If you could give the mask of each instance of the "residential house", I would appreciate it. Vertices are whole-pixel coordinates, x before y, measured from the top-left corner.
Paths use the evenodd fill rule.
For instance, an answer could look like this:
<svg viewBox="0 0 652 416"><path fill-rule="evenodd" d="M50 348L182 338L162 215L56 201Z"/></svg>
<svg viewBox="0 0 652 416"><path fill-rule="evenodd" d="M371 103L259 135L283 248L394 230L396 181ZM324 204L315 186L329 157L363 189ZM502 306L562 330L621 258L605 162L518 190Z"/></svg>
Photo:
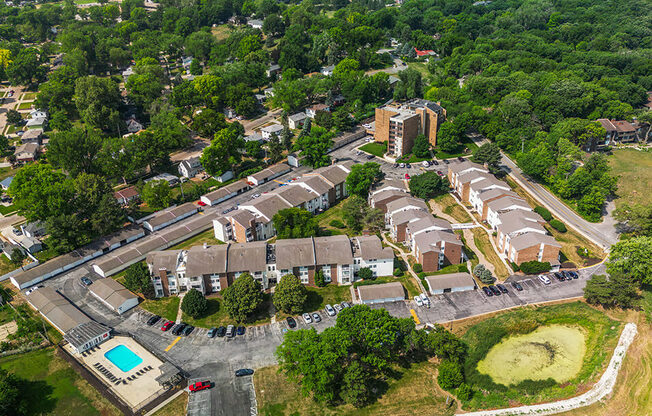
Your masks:
<svg viewBox="0 0 652 416"><path fill-rule="evenodd" d="M465 256L462 243L459 236L451 231L445 231L433 230L417 234L414 238L413 248L412 253L423 268L423 271L427 273L436 271L448 265L455 264L459 264L465 262Z"/></svg>
<svg viewBox="0 0 652 416"><path fill-rule="evenodd" d="M281 67L277 64L270 64L270 65L266 70L266 75L267 77L271 77L281 72Z"/></svg>
<svg viewBox="0 0 652 416"><path fill-rule="evenodd" d="M483 190L476 194L470 194L470 202L475 210L484 222L487 219L488 203L506 196L515 197L515 198L519 196L516 193L510 190L505 190L501 188L497 188L493 189Z"/></svg>
<svg viewBox="0 0 652 416"><path fill-rule="evenodd" d="M458 189L462 190L461 184L459 184L459 180L461 176L468 173L475 172L487 174L489 173L488 169L481 165L476 163L466 160L462 162L453 162L448 165L448 172L447 174L451 187L459 193L457 194L462 194ZM481 178L487 178L491 175L486 175Z"/></svg>
<svg viewBox="0 0 652 416"><path fill-rule="evenodd" d="M317 169L309 173L304 174L304 178L312 177L315 176L320 178L330 186L329 194L328 197L329 205L333 205L338 201L348 196L348 191L345 184L346 178L350 172L350 166L354 163L346 162L339 163Z"/></svg>
<svg viewBox="0 0 652 416"><path fill-rule="evenodd" d="M532 211L532 209L526 201L520 197L506 196L505 197L497 199L488 203L487 206L487 216L486 220L493 230L496 230L501 223L500 215L513 210Z"/></svg>
<svg viewBox="0 0 652 416"><path fill-rule="evenodd" d="M481 204L480 196L483 192L491 190L500 190L506 192L511 192L511 187L507 183L498 179L494 175L489 175L483 179L479 181L472 182L469 186L469 195L468 202L475 208L483 204Z"/></svg>
<svg viewBox="0 0 652 416"><path fill-rule="evenodd" d="M254 94L254 97L258 105L263 105L267 98L265 94Z"/></svg>
<svg viewBox="0 0 652 416"><path fill-rule="evenodd" d="M314 119L317 113L321 111L325 111L329 112L330 111L330 107L325 104L316 104L307 108L305 111L306 116L312 119Z"/></svg>
<svg viewBox="0 0 652 416"><path fill-rule="evenodd" d="M258 133L254 133L244 136L244 141L247 142L252 142L254 141L262 144L266 141L263 138L262 134Z"/></svg>
<svg viewBox="0 0 652 416"><path fill-rule="evenodd" d="M385 222L390 228L393 224L393 218L398 212L412 210L420 210L425 212L429 212L428 206L422 199L416 198L409 196L405 196L405 197L392 201L386 204Z"/></svg>
<svg viewBox="0 0 652 416"><path fill-rule="evenodd" d="M133 117L131 117L126 121L126 125L128 133L134 134L142 130L143 130L143 125L139 122Z"/></svg>
<svg viewBox="0 0 652 416"><path fill-rule="evenodd" d="M425 210L408 210L404 211L401 211L394 214L391 219L390 234L393 239L398 242L403 242L407 240L407 229L410 223L418 221L425 218L433 218L431 214Z"/></svg>
<svg viewBox="0 0 652 416"><path fill-rule="evenodd" d="M409 195L406 191L391 189L387 189L370 195L369 199L370 207L380 209L383 213L387 213L387 205L388 203L405 197Z"/></svg>
<svg viewBox="0 0 652 416"><path fill-rule="evenodd" d="M10 176L0 181L0 188L4 191L8 190L14 178L14 176Z"/></svg>
<svg viewBox="0 0 652 416"><path fill-rule="evenodd" d="M21 141L23 144L28 143L36 143L40 145L43 137L43 130L41 129L30 129L26 131L25 131L23 135L21 137Z"/></svg>
<svg viewBox="0 0 652 416"><path fill-rule="evenodd" d="M420 134L424 134L432 145L436 146L437 132L441 123L445 120L446 112L439 104L426 100L416 99L400 105L388 105L375 109L375 142L388 142L388 153L395 157L410 153L416 137Z"/></svg>
<svg viewBox="0 0 652 416"><path fill-rule="evenodd" d="M284 127L280 124L272 124L261 129L261 133L264 140L268 141L274 136L280 137L280 135Z"/></svg>
<svg viewBox="0 0 652 416"><path fill-rule="evenodd" d="M182 161L179 165L178 170L179 174L183 177L190 178L195 177L199 172L203 170L199 157L194 157Z"/></svg>
<svg viewBox="0 0 652 416"><path fill-rule="evenodd" d="M120 204L124 206L129 205L131 201L138 200L140 195L135 186L131 186L114 192L114 197L118 202Z"/></svg>
<svg viewBox="0 0 652 416"><path fill-rule="evenodd" d="M262 170L247 177L247 181L253 186L257 186L267 182L276 178L282 175L291 171L291 168L285 163L279 163L270 166Z"/></svg>
<svg viewBox="0 0 652 416"><path fill-rule="evenodd" d="M335 65L331 65L323 67L320 69L320 73L326 76L330 76L333 75L333 70L334 72Z"/></svg>
<svg viewBox="0 0 652 416"><path fill-rule="evenodd" d="M40 221L34 221L32 222L25 223L20 226L23 235L27 237L34 238L43 237L46 233L46 227L44 223Z"/></svg>
<svg viewBox="0 0 652 416"><path fill-rule="evenodd" d="M604 142L598 142L596 146L603 145L613 145L622 142L631 142L637 140L637 130L634 124L624 120L617 120L599 119L597 120L606 131ZM591 151L596 147L591 145Z"/></svg>
<svg viewBox="0 0 652 416"><path fill-rule="evenodd" d="M254 19L248 19L246 24L255 29L262 29L263 25L263 21L262 20Z"/></svg>
<svg viewBox="0 0 652 416"><path fill-rule="evenodd" d="M129 77L135 73L132 66L129 67L123 71L122 70L122 75L125 85L129 78Z"/></svg>
<svg viewBox="0 0 652 416"><path fill-rule="evenodd" d="M39 147L40 147L38 143L31 142L29 143L23 144L16 149L14 154L18 162L31 162L35 161L39 152Z"/></svg>
<svg viewBox="0 0 652 416"><path fill-rule="evenodd" d="M41 251L43 248L42 242L37 239L24 236L20 241L20 245L27 251L31 254L34 254Z"/></svg>
<svg viewBox="0 0 652 416"><path fill-rule="evenodd" d="M274 88L272 87L268 87L270 88L266 88L263 92L266 97L273 97L274 95Z"/></svg>
<svg viewBox="0 0 652 416"><path fill-rule="evenodd" d="M291 129L298 129L302 127L303 127L304 122L307 117L306 113L302 112L291 115L291 116L288 117L288 127Z"/></svg>

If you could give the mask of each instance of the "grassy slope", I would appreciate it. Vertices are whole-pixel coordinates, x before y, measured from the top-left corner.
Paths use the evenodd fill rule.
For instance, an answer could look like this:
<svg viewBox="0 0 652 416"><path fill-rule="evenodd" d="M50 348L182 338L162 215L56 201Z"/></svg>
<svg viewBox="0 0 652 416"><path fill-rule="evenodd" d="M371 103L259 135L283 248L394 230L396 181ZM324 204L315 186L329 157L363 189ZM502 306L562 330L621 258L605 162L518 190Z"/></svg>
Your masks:
<svg viewBox="0 0 652 416"><path fill-rule="evenodd" d="M485 257L495 268L497 277L502 280L508 277L510 273L496 252L492 245L486 232L478 228L471 229L474 237L474 242L477 247Z"/></svg>
<svg viewBox="0 0 652 416"><path fill-rule="evenodd" d="M146 300L141 303L140 307L150 312L163 317L168 320L176 320L180 299L174 295L170 297Z"/></svg>
<svg viewBox="0 0 652 416"><path fill-rule="evenodd" d="M436 203L441 207L442 212L452 217L461 223L465 223L472 222L472 219L462 206L459 205L451 195L447 193L436 197L432 200Z"/></svg>
<svg viewBox="0 0 652 416"><path fill-rule="evenodd" d="M375 142L371 142L364 145L359 148L360 150L374 155L382 158L384 154L387 150L387 146L386 142L379 143Z"/></svg>
<svg viewBox="0 0 652 416"><path fill-rule="evenodd" d="M84 380L62 359L55 354L53 348L41 350L0 359L0 367L14 372L29 382L23 387L27 396L35 399L28 401L28 415L72 415L76 416L87 415L120 415L119 411L113 406Z"/></svg>
<svg viewBox="0 0 652 416"><path fill-rule="evenodd" d="M650 179L650 173L652 170L652 152L646 152L629 149L613 150L613 155L609 159L614 174L618 176L618 187L616 205L619 206L624 203L636 203L646 205L652 204L652 195L649 191L652 187L652 182Z"/></svg>
<svg viewBox="0 0 652 416"><path fill-rule="evenodd" d="M153 416L176 416L185 414L187 406L188 400L188 393L182 393L182 394L169 403L161 409L154 413Z"/></svg>
<svg viewBox="0 0 652 416"><path fill-rule="evenodd" d="M174 246L168 250L187 249L193 246L201 245L206 242L209 245L214 245L223 244L225 243L218 240L214 237L214 232L212 228L211 228Z"/></svg>

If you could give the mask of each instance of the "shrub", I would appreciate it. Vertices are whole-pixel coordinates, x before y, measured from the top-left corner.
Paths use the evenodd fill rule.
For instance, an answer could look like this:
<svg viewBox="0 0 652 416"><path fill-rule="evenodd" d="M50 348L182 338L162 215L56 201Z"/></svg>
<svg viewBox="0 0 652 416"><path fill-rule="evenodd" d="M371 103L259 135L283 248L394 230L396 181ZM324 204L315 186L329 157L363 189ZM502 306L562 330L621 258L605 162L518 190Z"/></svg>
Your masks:
<svg viewBox="0 0 652 416"><path fill-rule="evenodd" d="M480 276L485 269L486 271L486 267L482 264L479 264L475 266L473 270L473 274L477 277L481 277Z"/></svg>
<svg viewBox="0 0 652 416"><path fill-rule="evenodd" d="M459 400L463 401L467 401L471 399L473 395L473 392L472 387L465 383L463 383L457 388L456 393L456 395Z"/></svg>
<svg viewBox="0 0 652 416"><path fill-rule="evenodd" d="M559 220L555 219L553 219L549 222L550 226L551 226L558 231L563 233L567 231L567 229L564 223Z"/></svg>
<svg viewBox="0 0 652 416"><path fill-rule="evenodd" d="M207 311L208 307L207 301L202 293L195 289L189 290L183 298L181 306L182 311L190 316L195 319L200 317Z"/></svg>
<svg viewBox="0 0 652 416"><path fill-rule="evenodd" d="M415 265L414 263L413 269L415 273L419 273L423 271L423 268L421 264L417 263Z"/></svg>
<svg viewBox="0 0 652 416"><path fill-rule="evenodd" d="M511 262L511 266L514 272L520 271L520 267L514 262Z"/></svg>
<svg viewBox="0 0 652 416"><path fill-rule="evenodd" d="M544 220L549 222L552 219L552 215L549 210L544 207L540 206L535 206L534 211L540 215Z"/></svg>
<svg viewBox="0 0 652 416"><path fill-rule="evenodd" d="M418 277L422 279L426 277L426 273L424 272L420 272L419 274L418 272Z"/></svg>
<svg viewBox="0 0 652 416"><path fill-rule="evenodd" d="M368 267L364 267L359 270L358 275L361 278L365 280L375 280L373 275L373 271L369 268Z"/></svg>
<svg viewBox="0 0 652 416"><path fill-rule="evenodd" d="M439 365L438 372L439 372L437 380L440 386L445 390L452 391L463 383L464 379L462 368L458 363L447 360L445 360Z"/></svg>
<svg viewBox="0 0 652 416"><path fill-rule="evenodd" d="M400 268L396 268L393 273L394 276L399 277L403 275L403 273L401 269Z"/></svg>
<svg viewBox="0 0 652 416"><path fill-rule="evenodd" d="M337 228L341 229L345 228L345 224L342 221L335 219L331 221L330 221L329 225L335 228Z"/></svg>
<svg viewBox="0 0 652 416"><path fill-rule="evenodd" d="M486 269L484 269L478 276L478 277L482 282L486 284L490 284L494 282L495 280L490 270Z"/></svg>
<svg viewBox="0 0 652 416"><path fill-rule="evenodd" d="M316 286L321 287L325 287L328 283L326 281L322 270L321 269L317 271L314 278Z"/></svg>
<svg viewBox="0 0 652 416"><path fill-rule="evenodd" d="M520 270L526 274L536 274L549 271L552 268L549 262L528 261L520 264Z"/></svg>

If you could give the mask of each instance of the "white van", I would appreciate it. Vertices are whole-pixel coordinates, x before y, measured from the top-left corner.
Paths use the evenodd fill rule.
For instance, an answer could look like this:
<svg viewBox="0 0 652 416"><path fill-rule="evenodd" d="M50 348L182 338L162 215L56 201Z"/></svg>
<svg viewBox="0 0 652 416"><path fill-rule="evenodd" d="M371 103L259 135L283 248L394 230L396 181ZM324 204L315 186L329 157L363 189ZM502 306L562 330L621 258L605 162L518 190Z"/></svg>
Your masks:
<svg viewBox="0 0 652 416"><path fill-rule="evenodd" d="M542 274L541 274L539 275L538 276L539 280L544 284L547 285L551 284L551 280L546 276Z"/></svg>

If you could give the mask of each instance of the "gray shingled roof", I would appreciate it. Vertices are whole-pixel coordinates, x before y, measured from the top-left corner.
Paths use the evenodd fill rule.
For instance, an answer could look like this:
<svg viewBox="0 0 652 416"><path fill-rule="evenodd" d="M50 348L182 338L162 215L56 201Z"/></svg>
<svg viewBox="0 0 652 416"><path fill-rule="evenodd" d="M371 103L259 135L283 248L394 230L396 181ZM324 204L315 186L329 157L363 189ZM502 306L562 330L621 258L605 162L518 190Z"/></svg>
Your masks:
<svg viewBox="0 0 652 416"><path fill-rule="evenodd" d="M267 243L263 241L256 241L254 242L229 244L228 253L227 272L263 271L266 269L266 255Z"/></svg>
<svg viewBox="0 0 652 416"><path fill-rule="evenodd" d="M103 300L111 306L115 311L127 301L138 297L132 293L118 282L110 278L103 278L95 281L89 287L89 291L99 298Z"/></svg>
<svg viewBox="0 0 652 416"><path fill-rule="evenodd" d="M338 236L318 237L314 238L316 260L316 264L320 265L333 264L353 264L353 253L350 240L346 235L338 235Z"/></svg>
<svg viewBox="0 0 652 416"><path fill-rule="evenodd" d="M227 254L229 249L228 245L217 245L205 247L201 245L192 247L187 251L186 272L186 276L200 276L214 274L222 274L227 272Z"/></svg>
<svg viewBox="0 0 652 416"><path fill-rule="evenodd" d="M312 238L300 238L298 239L287 239L277 240L275 245L276 249L277 269L291 269L294 267L301 267L314 266L316 263L313 242Z"/></svg>
<svg viewBox="0 0 652 416"><path fill-rule="evenodd" d="M510 244L515 250L520 250L534 246L538 246L542 243L548 245L556 247L561 248L561 245L551 236L534 232L528 232L514 237L510 239Z"/></svg>
<svg viewBox="0 0 652 416"><path fill-rule="evenodd" d="M441 290L451 288L471 286L475 286L475 281L469 273L452 273L450 274L437 275L431 276L427 276L426 279L428 283L431 290Z"/></svg>
<svg viewBox="0 0 652 416"><path fill-rule="evenodd" d="M368 285L359 286L357 289L360 296L361 300L371 300L393 298L405 298L405 292L401 282L391 282L382 284Z"/></svg>

